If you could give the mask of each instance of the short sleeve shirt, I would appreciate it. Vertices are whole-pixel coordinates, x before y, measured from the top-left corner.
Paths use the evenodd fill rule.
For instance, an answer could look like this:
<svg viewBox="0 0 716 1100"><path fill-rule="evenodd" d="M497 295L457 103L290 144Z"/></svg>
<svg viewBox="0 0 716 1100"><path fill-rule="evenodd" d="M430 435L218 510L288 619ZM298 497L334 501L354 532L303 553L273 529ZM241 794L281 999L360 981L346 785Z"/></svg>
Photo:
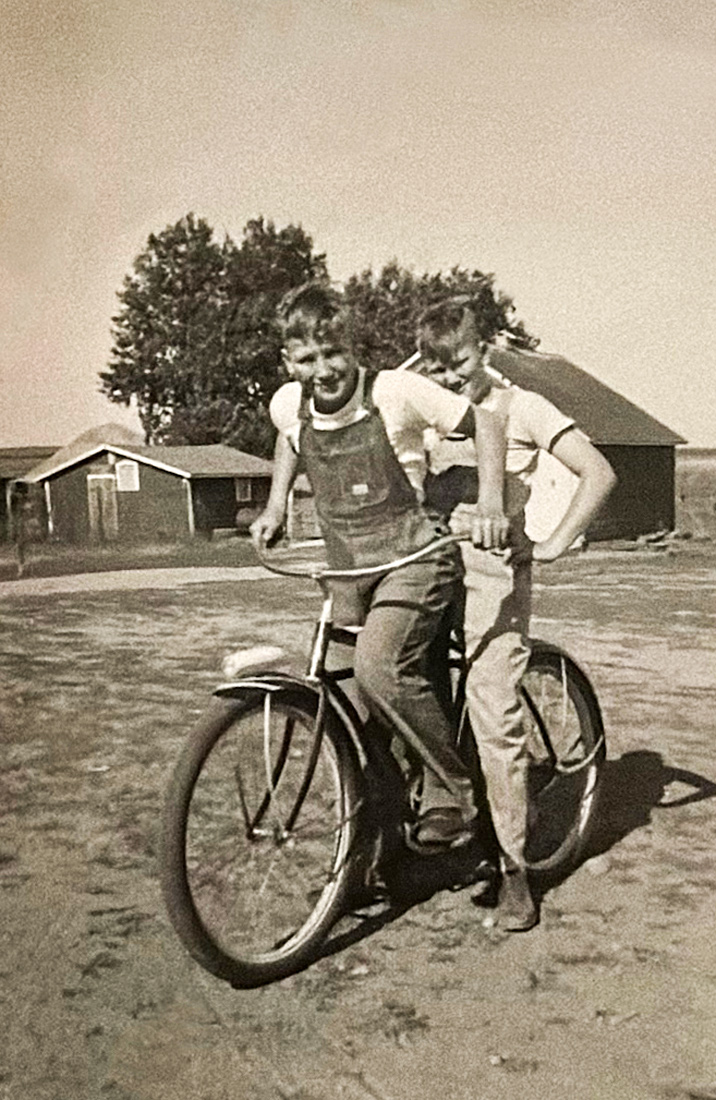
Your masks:
<svg viewBox="0 0 716 1100"><path fill-rule="evenodd" d="M375 378L372 391L373 401L382 418L390 444L416 492L421 495L426 472L425 433L430 429L437 438L445 437L457 428L470 406L467 398L457 395L414 373L395 370L380 371ZM293 381L284 385L275 393L270 405L270 416L277 430L287 438L295 451L299 451L301 390L300 382ZM365 371L361 369L357 388L350 401L335 414L319 414L311 405L310 413L314 429L330 431L346 426L367 415L364 400ZM468 440L468 447L474 456L474 445Z"/></svg>
<svg viewBox="0 0 716 1100"><path fill-rule="evenodd" d="M523 507L529 495L531 479L536 469L540 451L550 452L559 437L567 431L574 429L574 420L564 414L545 398L534 392L511 386L508 391L509 398L506 421L507 448L506 465L506 504L508 513L513 514ZM430 469L438 474L452 466L475 466L474 448L465 439L453 439L441 441L429 434L426 441L430 456ZM504 399L500 387L495 387L480 406L494 412L498 401Z"/></svg>

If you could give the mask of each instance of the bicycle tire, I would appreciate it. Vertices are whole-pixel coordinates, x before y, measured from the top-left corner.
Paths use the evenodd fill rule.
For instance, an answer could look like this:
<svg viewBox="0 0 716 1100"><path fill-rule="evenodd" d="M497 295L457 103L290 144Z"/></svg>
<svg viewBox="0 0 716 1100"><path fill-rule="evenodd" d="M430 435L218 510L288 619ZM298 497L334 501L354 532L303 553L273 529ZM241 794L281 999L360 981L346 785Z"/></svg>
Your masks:
<svg viewBox="0 0 716 1100"><path fill-rule="evenodd" d="M162 891L171 922L188 952L205 970L239 988L252 988L288 977L313 961L349 895L359 807L359 770L354 748L334 713L328 707L317 738L318 694L307 688L273 686L237 699L216 700L191 733L169 784L163 820L161 862Z"/></svg>
<svg viewBox="0 0 716 1100"><path fill-rule="evenodd" d="M576 863L588 840L596 817L600 779L606 756L604 729L599 703L587 676L565 652L548 644L535 642L521 687L528 758L528 822L525 852L527 865L534 872L564 871Z"/></svg>

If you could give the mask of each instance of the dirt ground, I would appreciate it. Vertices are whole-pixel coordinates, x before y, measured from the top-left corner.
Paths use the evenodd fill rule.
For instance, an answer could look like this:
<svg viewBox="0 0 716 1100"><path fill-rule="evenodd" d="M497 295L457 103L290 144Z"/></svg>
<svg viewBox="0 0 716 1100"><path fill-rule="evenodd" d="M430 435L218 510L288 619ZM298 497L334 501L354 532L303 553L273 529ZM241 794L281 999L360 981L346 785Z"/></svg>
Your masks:
<svg viewBox="0 0 716 1100"><path fill-rule="evenodd" d="M169 926L159 895L155 862L159 809L169 774L194 715L204 708L225 651L244 644L280 641L301 661L316 604L310 586L262 578L260 573L147 572L0 584L0 1029L0 1099L11 1100L414 1100L442 1096L455 1100L680 1100L716 1098L716 630L716 547L691 543L661 550L589 551L539 573L534 633L564 643L589 670L604 707L609 749L599 826L588 860L546 895L541 926L526 935L504 935L492 927L492 914L473 906L469 891L441 892L390 921L376 917L344 934L338 926L329 953L308 970L280 984L250 992L232 991L190 961Z"/></svg>

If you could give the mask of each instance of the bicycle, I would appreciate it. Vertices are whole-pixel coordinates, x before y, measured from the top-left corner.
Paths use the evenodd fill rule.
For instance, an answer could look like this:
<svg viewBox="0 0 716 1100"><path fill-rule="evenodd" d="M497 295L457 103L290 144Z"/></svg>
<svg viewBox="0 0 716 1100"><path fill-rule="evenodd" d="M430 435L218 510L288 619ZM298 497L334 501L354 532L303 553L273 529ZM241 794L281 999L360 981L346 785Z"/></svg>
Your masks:
<svg viewBox="0 0 716 1100"><path fill-rule="evenodd" d="M190 955L206 970L237 988L252 988L288 977L316 960L332 928L365 882L406 854L405 835L413 811L406 774L385 736L378 736L340 682L353 676L350 664L331 670L326 665L330 646L354 646L358 628L334 625L332 583L402 566L456 539L446 535L415 554L370 570L311 569L300 573L263 562L279 575L309 576L319 585L323 598L305 676L260 667L217 687L212 705L194 728L177 763L166 797L161 844L161 883L172 926ZM565 650L534 639L522 689L529 758L528 864L533 874L563 870L576 863L594 821L600 774L607 754L599 702L587 677ZM464 698L465 661L458 651L450 659L458 720L458 743L471 759L476 792L480 786L480 774Z"/></svg>

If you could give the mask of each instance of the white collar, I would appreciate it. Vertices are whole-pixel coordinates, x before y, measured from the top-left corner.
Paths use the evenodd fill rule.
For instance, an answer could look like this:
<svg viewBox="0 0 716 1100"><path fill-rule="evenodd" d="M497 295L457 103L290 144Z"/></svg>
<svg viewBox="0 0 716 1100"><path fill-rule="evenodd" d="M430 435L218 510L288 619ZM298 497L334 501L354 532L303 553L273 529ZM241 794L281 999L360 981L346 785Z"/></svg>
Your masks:
<svg viewBox="0 0 716 1100"><path fill-rule="evenodd" d="M365 378L366 373L364 368L359 367L359 376L355 390L348 402L334 413L321 413L315 410L312 397L310 401L309 409L313 426L317 430L335 430L364 418L368 412L364 404Z"/></svg>

